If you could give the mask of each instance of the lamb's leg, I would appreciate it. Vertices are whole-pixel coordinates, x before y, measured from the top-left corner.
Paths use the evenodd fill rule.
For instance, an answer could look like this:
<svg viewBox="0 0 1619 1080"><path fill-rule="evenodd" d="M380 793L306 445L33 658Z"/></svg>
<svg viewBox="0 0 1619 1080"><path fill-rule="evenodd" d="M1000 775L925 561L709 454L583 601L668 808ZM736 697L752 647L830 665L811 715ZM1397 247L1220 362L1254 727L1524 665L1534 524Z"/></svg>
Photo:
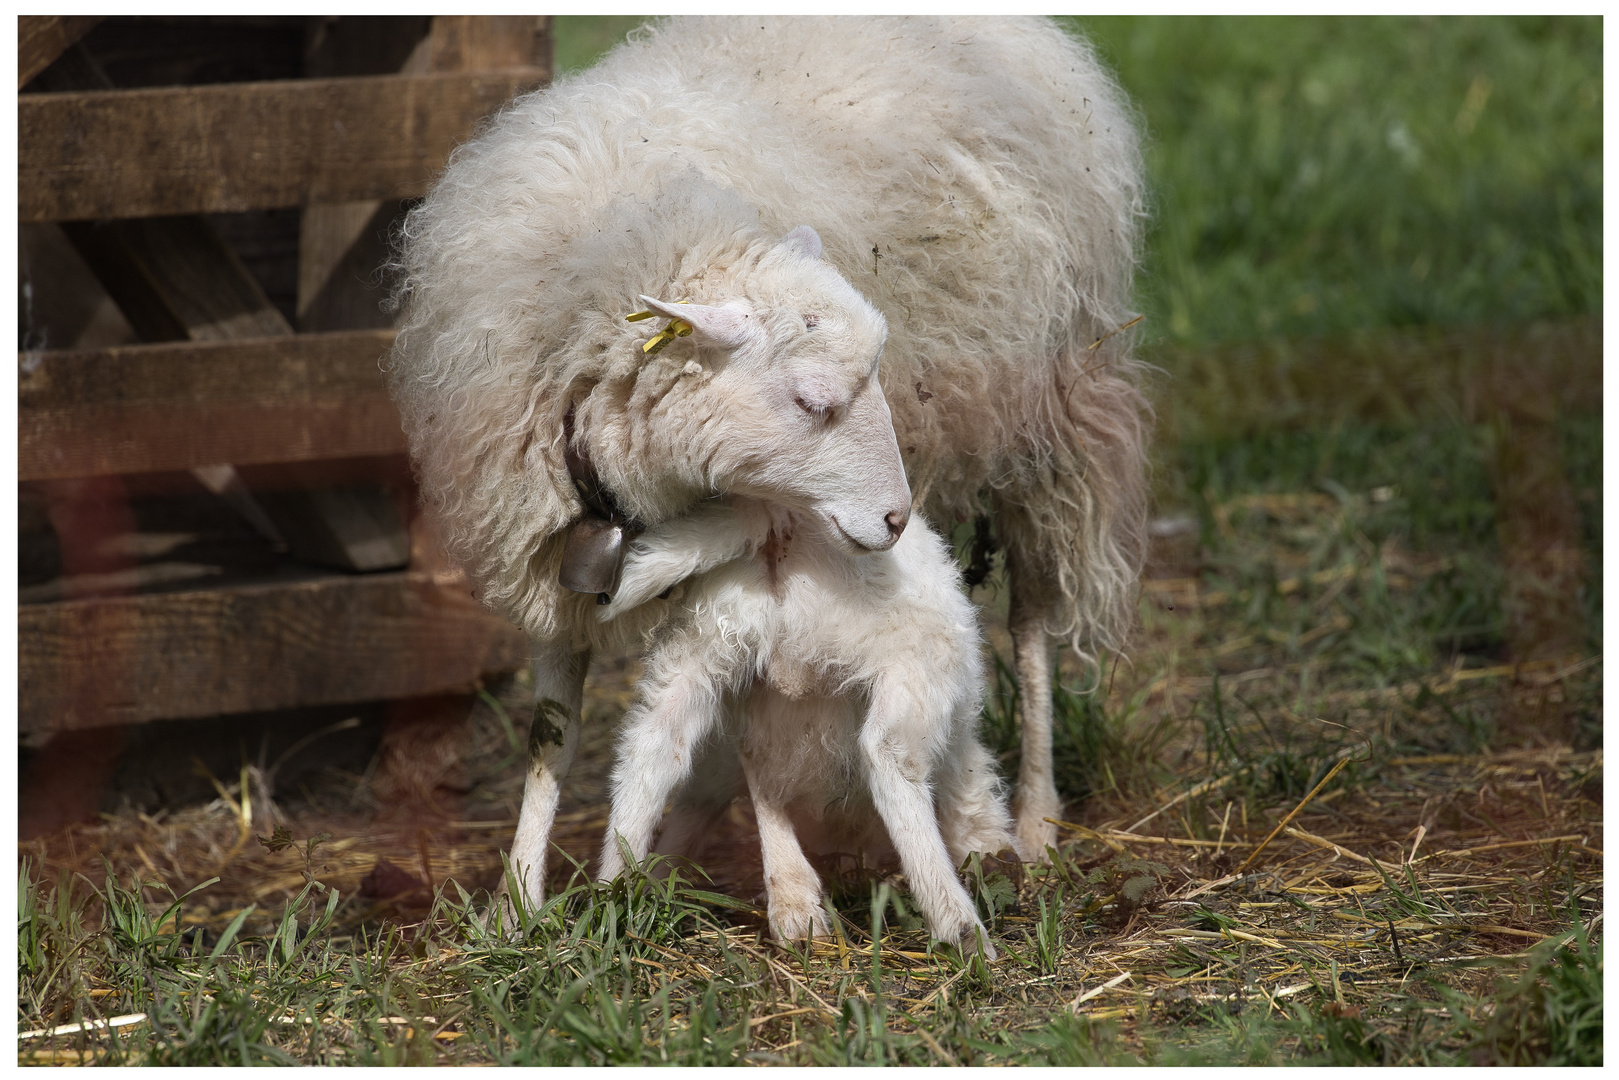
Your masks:
<svg viewBox="0 0 1619 1080"><path fill-rule="evenodd" d="M759 775L759 763L743 754L743 769L748 778L760 841L767 897L769 923L774 937L781 942L830 937L831 931L822 902L821 882L818 875L805 856L786 808L774 795L768 779Z"/></svg>
<svg viewBox="0 0 1619 1080"><path fill-rule="evenodd" d="M682 581L743 556L763 542L770 528L770 511L749 500L709 501L687 514L656 526L629 543L617 591L609 604L597 608L598 620L605 622L652 599Z"/></svg>
<svg viewBox="0 0 1619 1080"><path fill-rule="evenodd" d="M947 717L929 715L934 711L917 698L903 676L881 678L873 689L870 710L858 738L873 802L892 839L915 898L934 936L972 951L980 941L987 957L993 959L996 953L955 870L941 834L929 786L929 736L949 722Z"/></svg>
<svg viewBox="0 0 1619 1080"><path fill-rule="evenodd" d="M1052 703L1051 672L1055 648L1045 624L1046 598L1056 593L1053 583L1013 562L1012 570L1009 628L1013 644L1014 667L1019 683L1019 716L1021 732L1021 760L1013 808L1021 859L1046 861L1046 847L1056 845L1056 827L1044 819L1060 817L1061 806L1054 782L1052 750Z"/></svg>
<svg viewBox="0 0 1619 1080"><path fill-rule="evenodd" d="M690 775L698 747L719 720L718 693L702 671L680 671L677 667L668 678L644 681L640 700L627 717L612 778L612 805L597 877L604 882L620 876L626 867L620 843L627 845L631 857L641 861L649 853L654 832L672 791Z"/></svg>
<svg viewBox="0 0 1619 1080"><path fill-rule="evenodd" d="M533 669L536 692L536 704L529 736L529 760L518 824L509 855L510 864L521 889L525 906L539 905L544 895L546 856L562 786L577 748L583 688L590 657L589 649L577 653L565 646L534 642ZM511 925L511 913L508 907L507 922Z"/></svg>
<svg viewBox="0 0 1619 1080"><path fill-rule="evenodd" d="M695 861L722 814L728 809L741 787L742 774L734 740L730 738L709 739L699 752L690 780L680 791L664 819L662 830L654 847L658 854L682 857Z"/></svg>

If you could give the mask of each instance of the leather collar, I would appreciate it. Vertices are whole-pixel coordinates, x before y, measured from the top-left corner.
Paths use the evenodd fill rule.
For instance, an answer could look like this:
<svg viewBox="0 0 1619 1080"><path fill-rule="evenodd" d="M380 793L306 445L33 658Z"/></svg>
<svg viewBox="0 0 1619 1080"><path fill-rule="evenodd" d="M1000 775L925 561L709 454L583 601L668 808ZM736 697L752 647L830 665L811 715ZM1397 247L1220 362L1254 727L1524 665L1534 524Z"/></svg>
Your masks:
<svg viewBox="0 0 1619 1080"><path fill-rule="evenodd" d="M574 411L571 405L563 420L565 463L574 487L586 509L586 514L617 524L628 524L628 519L619 508L610 490L602 483L587 453L582 446L576 446L574 438Z"/></svg>
<svg viewBox="0 0 1619 1080"><path fill-rule="evenodd" d="M559 572L559 583L573 591L595 594L599 605L608 604L619 583L628 544L644 530L623 514L608 488L603 484L583 448L576 448L573 436L573 410L571 406L564 418L564 457L571 481L585 508L584 512L569 528Z"/></svg>

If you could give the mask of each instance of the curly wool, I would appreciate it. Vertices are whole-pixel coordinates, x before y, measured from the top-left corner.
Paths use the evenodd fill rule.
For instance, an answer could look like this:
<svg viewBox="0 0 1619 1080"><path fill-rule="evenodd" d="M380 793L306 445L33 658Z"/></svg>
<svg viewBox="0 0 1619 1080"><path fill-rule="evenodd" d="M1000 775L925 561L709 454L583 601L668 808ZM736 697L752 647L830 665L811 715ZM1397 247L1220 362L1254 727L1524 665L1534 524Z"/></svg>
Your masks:
<svg viewBox="0 0 1619 1080"><path fill-rule="evenodd" d="M890 331L880 370L917 506L937 521L965 520L991 504L1009 557L1056 582L1047 626L1087 657L1122 644L1145 546L1147 410L1127 333L1107 336L1125 323L1144 200L1138 140L1121 93L1084 44L1043 19L675 19L646 27L595 67L514 102L457 152L428 198L408 216L401 242L403 320L389 371L427 504L445 524L449 548L488 600L536 638L591 638L590 603L556 584L563 531L582 512L563 461L564 416L615 417L612 440L593 442L597 466L626 512L648 523L669 519L709 492L666 476L644 448L695 346L680 341L648 360L638 348L656 327L623 322L641 294L715 304L745 291L785 232L804 223L820 232L827 261L886 317ZM604 422L576 439L607 439Z"/></svg>

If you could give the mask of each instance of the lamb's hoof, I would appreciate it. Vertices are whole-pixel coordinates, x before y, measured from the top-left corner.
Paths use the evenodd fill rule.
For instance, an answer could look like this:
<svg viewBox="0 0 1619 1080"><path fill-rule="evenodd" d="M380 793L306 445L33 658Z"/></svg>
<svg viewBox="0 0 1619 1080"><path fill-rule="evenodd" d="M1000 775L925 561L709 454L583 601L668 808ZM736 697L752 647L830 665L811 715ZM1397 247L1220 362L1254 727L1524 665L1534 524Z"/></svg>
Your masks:
<svg viewBox="0 0 1619 1080"><path fill-rule="evenodd" d="M831 929L824 909L817 904L788 905L776 904L769 907L769 920L773 937L780 943L801 943L809 939L823 939L832 937Z"/></svg>
<svg viewBox="0 0 1619 1080"><path fill-rule="evenodd" d="M932 930L934 940L952 949L964 960L972 960L980 949L984 949L984 960L994 960L999 955L993 942L989 940L989 931L973 916L969 915L962 922Z"/></svg>
<svg viewBox="0 0 1619 1080"><path fill-rule="evenodd" d="M992 961L998 958L998 952L992 942L986 929L974 919L958 928L953 928L940 932L934 932L934 938L956 950L963 960L970 960L981 948L986 961Z"/></svg>

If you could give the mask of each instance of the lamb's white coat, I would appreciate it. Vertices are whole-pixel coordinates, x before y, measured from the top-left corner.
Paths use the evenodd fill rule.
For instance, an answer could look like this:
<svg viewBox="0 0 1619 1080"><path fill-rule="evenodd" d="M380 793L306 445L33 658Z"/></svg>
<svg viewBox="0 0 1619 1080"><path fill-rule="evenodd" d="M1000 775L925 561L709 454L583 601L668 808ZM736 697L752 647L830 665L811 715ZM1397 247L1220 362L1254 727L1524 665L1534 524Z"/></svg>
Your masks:
<svg viewBox="0 0 1619 1080"><path fill-rule="evenodd" d="M596 622L592 598L563 592L556 579L565 530L582 512L563 460L565 422L625 512L649 526L672 519L715 492L755 494L825 517L842 476L832 444L798 421L793 398L824 367L868 363L867 355L798 357L823 341L807 324L828 312L859 330L863 297L889 321L881 378L918 508L945 524L990 511L1010 568L1013 642L1022 690L1023 753L1016 808L1023 847L1037 851L1054 838L1049 685L1052 643L1061 638L1087 658L1123 643L1144 545L1146 412L1124 326L1143 198L1138 147L1122 96L1085 46L1045 20L917 19L679 19L652 26L590 69L513 103L460 150L405 228L401 253L404 311L390 373L425 496L480 594L533 635L540 708L562 734L536 747L512 857L531 896L538 896L560 779L572 757L588 650L652 631L673 609L655 600L607 625ZM639 348L658 325L624 322L640 296L746 309L765 333L746 361L696 334L647 359ZM820 231L825 259L811 258L789 230L806 222Z"/></svg>
<svg viewBox="0 0 1619 1080"><path fill-rule="evenodd" d="M970 851L994 853L1016 847L992 757L975 736L983 679L975 610L962 591L953 552L919 519L887 551L851 555L822 522L772 505L731 499L656 527L632 545L619 592L601 616L609 620L681 581L680 618L654 646L620 738L612 807L599 873L608 880L624 870L621 843L635 859L645 857L669 796L705 755L704 770L737 750L757 818L772 930L783 939L828 935L819 879L800 846L800 832L815 847L884 849L890 841L934 936L970 947L984 931L954 870Z"/></svg>

